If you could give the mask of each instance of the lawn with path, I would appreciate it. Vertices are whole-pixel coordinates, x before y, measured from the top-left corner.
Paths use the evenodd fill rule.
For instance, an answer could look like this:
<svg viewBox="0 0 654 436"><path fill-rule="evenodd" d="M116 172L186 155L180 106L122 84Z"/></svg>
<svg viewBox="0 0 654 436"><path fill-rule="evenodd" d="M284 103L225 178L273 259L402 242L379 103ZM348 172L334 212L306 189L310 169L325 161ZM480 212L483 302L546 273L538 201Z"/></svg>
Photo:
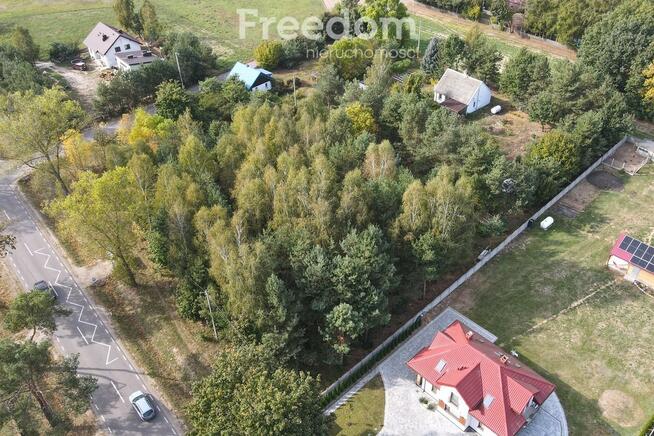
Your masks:
<svg viewBox="0 0 654 436"><path fill-rule="evenodd" d="M376 435L381 429L384 422L384 410L385 398L384 385L381 376L378 375L369 382L348 402L339 408L335 413L335 420L331 424L330 431L330 435L351 436Z"/></svg>

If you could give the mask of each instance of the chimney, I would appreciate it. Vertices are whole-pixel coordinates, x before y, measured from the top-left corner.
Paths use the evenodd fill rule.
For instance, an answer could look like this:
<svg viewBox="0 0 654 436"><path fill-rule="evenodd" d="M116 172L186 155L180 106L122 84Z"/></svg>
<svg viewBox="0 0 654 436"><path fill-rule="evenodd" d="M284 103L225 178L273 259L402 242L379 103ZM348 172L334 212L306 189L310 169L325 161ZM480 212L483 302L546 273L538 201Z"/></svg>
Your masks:
<svg viewBox="0 0 654 436"><path fill-rule="evenodd" d="M466 334L466 339L470 340L473 336L474 333L472 331L468 331Z"/></svg>
<svg viewBox="0 0 654 436"><path fill-rule="evenodd" d="M109 38L106 34L102 34L102 40L103 42L107 40Z"/></svg>
<svg viewBox="0 0 654 436"><path fill-rule="evenodd" d="M503 354L500 356L500 360L502 364L507 364L509 357L507 355Z"/></svg>

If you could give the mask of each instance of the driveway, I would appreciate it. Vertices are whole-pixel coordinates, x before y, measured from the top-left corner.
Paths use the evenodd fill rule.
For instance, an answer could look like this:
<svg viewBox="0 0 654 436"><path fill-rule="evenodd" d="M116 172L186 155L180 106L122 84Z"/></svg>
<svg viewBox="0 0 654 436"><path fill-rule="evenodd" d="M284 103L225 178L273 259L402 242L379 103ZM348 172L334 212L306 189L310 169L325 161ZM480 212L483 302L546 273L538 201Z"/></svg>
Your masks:
<svg viewBox="0 0 654 436"><path fill-rule="evenodd" d="M430 344L437 331L445 328L455 320L459 320L491 342L495 342L497 337L458 312L448 307L428 324L411 337L388 357L376 368L365 376L338 401L332 407L331 411L344 403L377 374L381 374L385 391L385 410L384 425L380 435L395 436L405 435L420 436L434 435L449 436L471 434L462 432L446 418L438 412L428 410L426 406L420 403L419 398L428 396L415 384L415 375L406 364L419 350ZM564 410L555 392L543 405L532 421L520 432L518 436L569 436Z"/></svg>
<svg viewBox="0 0 654 436"><path fill-rule="evenodd" d="M384 426L380 435L412 435L416 436L431 435L451 436L465 434L440 413L436 411L431 411L418 401L422 397L428 397L415 383L415 375L406 364L418 351L430 343L438 330L444 329L454 321L458 319L490 341L495 342L497 338L492 334L451 308L449 307L405 343L380 365L379 369L384 383L385 393L385 411Z"/></svg>

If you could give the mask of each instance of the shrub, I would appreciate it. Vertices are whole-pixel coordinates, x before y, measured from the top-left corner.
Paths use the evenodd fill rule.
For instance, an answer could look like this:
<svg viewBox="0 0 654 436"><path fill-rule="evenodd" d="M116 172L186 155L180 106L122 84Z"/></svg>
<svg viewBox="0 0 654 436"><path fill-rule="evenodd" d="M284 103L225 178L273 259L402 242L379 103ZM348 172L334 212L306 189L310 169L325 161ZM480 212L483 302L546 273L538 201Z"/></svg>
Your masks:
<svg viewBox="0 0 654 436"><path fill-rule="evenodd" d="M436 404L434 403L430 403L427 405L427 409L431 411L432 411L436 408Z"/></svg>
<svg viewBox="0 0 654 436"><path fill-rule="evenodd" d="M53 42L50 46L48 52L48 57L50 61L59 63L63 63L71 60L79 55L78 43L76 42L71 43Z"/></svg>
<svg viewBox="0 0 654 436"><path fill-rule="evenodd" d="M391 67L392 72L397 73L402 73L408 70L412 65L413 61L410 59L403 59L398 61L397 61L392 64Z"/></svg>
<svg viewBox="0 0 654 436"><path fill-rule="evenodd" d="M254 50L254 57L260 67L267 69L273 69L277 67L282 59L283 51L283 47L281 42L274 40L264 41Z"/></svg>
<svg viewBox="0 0 654 436"><path fill-rule="evenodd" d="M504 221L500 215L494 215L489 217L482 220L480 224L479 231L482 236L498 236L502 234L506 231L506 225Z"/></svg>
<svg viewBox="0 0 654 436"><path fill-rule="evenodd" d="M419 402L422 404L428 404L428 402L429 402L427 398L423 396L422 395L419 399Z"/></svg>

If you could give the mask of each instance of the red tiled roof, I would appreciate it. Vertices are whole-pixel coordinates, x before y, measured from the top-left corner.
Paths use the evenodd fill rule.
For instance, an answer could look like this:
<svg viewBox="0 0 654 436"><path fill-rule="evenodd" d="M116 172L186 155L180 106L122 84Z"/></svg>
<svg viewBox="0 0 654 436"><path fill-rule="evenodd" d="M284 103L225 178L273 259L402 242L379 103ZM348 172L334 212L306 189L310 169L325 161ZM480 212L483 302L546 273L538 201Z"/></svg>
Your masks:
<svg viewBox="0 0 654 436"><path fill-rule="evenodd" d="M421 350L408 362L408 366L432 384L455 387L470 409L470 414L500 436L514 436L527 421L521 414L532 398L541 405L555 389L554 385L512 357L504 364L500 357L505 354L503 350L474 333L468 338L465 333L471 331L459 321L455 321L444 330L437 333L431 345ZM492 395L493 399L488 407L484 407L484 399ZM436 368L441 360L446 364L439 373Z"/></svg>

